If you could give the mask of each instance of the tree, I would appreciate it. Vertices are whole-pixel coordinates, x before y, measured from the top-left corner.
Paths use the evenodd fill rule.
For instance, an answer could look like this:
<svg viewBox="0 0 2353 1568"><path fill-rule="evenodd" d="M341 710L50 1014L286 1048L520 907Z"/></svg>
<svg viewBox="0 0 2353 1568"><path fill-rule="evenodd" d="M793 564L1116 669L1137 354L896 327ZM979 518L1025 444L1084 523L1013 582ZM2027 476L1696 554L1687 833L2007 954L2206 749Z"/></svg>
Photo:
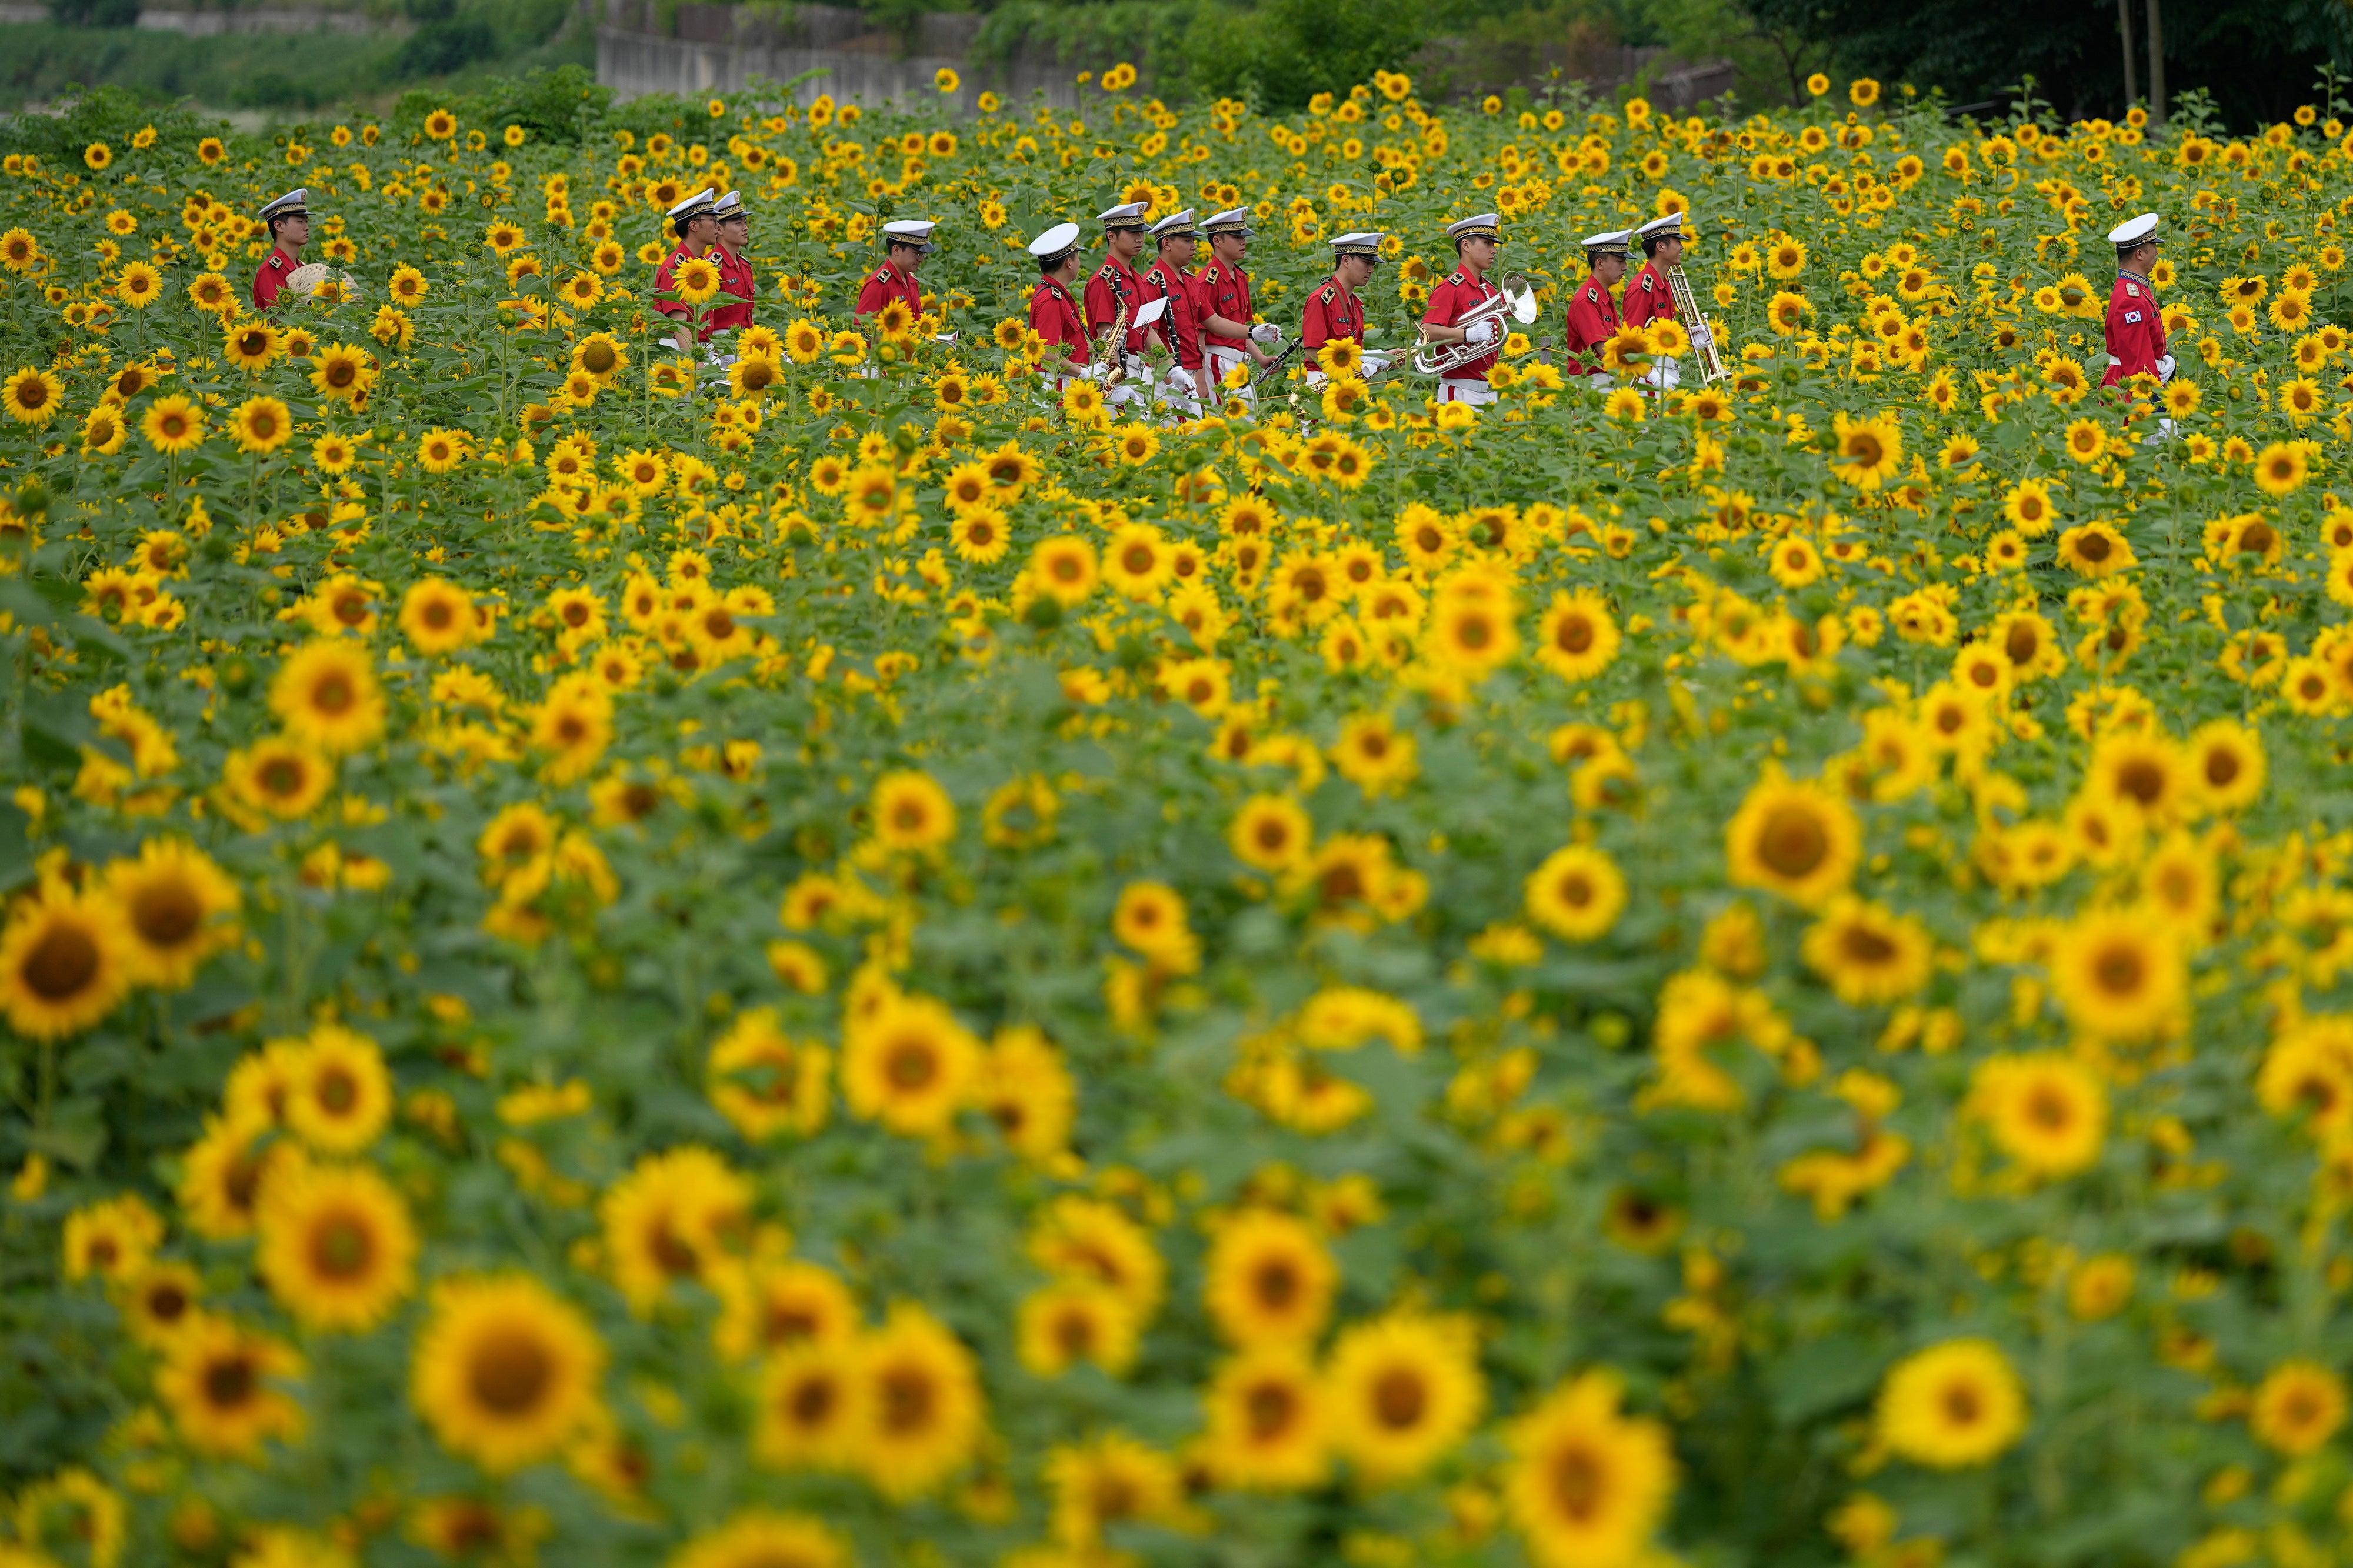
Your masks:
<svg viewBox="0 0 2353 1568"><path fill-rule="evenodd" d="M1761 29L1793 34L1826 47L1840 65L1853 72L1942 90L1956 104L2003 101L2013 85L2031 74L2042 96L2068 118L2119 115L2128 103L2116 19L2103 4L2053 6L2042 0L1742 0ZM2162 12L2162 45L2150 73L2153 87L2161 68L2168 94L2201 88L2211 93L2227 124L2242 127L2282 119L2311 96L2315 74L2326 66L2353 67L2353 14L2338 0L2174 0Z"/></svg>

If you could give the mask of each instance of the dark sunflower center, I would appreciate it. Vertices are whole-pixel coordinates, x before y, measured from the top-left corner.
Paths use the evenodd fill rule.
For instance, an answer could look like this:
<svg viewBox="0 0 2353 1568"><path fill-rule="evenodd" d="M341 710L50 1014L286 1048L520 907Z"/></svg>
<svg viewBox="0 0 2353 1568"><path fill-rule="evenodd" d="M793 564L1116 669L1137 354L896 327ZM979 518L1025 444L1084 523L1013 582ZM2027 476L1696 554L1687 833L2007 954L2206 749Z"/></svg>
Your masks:
<svg viewBox="0 0 2353 1568"><path fill-rule="evenodd" d="M1778 807L1768 816L1758 841L1758 857L1769 869L1785 878L1799 879L1813 873L1823 862L1830 851L1829 838L1823 825L1815 813L1797 806Z"/></svg>
<svg viewBox="0 0 2353 1568"><path fill-rule="evenodd" d="M179 946L196 931L203 920L203 906L195 892L185 882L174 880L157 883L141 889L132 901L131 911L133 927L150 945L166 948Z"/></svg>
<svg viewBox="0 0 2353 1568"><path fill-rule="evenodd" d="M102 952L89 931L79 925L58 921L43 934L22 963L19 973L26 985L45 1002L62 1003L79 995L92 984L102 963Z"/></svg>

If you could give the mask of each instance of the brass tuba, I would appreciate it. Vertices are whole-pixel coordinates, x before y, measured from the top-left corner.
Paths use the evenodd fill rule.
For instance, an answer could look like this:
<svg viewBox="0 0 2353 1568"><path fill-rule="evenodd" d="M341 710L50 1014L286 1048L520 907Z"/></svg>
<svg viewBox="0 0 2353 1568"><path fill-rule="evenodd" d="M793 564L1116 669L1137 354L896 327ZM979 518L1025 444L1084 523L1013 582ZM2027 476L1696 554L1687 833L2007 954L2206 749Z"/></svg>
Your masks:
<svg viewBox="0 0 2353 1568"><path fill-rule="evenodd" d="M1534 289L1521 275L1510 274L1498 280L1499 297L1481 303L1452 325L1466 328L1484 321L1500 321L1506 316L1522 324L1533 324L1539 314ZM1493 342L1477 344L1462 342L1442 344L1423 344L1412 353L1413 367L1420 375L1444 377L1456 369L1498 352L1501 337Z"/></svg>
<svg viewBox="0 0 2353 1568"><path fill-rule="evenodd" d="M1667 278L1675 309L1692 345L1693 353L1700 367L1702 384L1728 378L1731 374L1723 363L1705 316L1697 304L1693 289L1680 265L1667 268Z"/></svg>

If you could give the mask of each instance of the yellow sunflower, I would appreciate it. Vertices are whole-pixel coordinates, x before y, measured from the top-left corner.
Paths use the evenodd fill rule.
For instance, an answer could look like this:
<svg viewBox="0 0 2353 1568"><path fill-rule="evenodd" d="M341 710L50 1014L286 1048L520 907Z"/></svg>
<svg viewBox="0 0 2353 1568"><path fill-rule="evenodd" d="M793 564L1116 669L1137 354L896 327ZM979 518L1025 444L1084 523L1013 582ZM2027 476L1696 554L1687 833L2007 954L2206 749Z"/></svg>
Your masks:
<svg viewBox="0 0 2353 1568"><path fill-rule="evenodd" d="M854 1415L848 1434L849 1459L877 1488L894 1500L905 1500L934 1489L971 1458L985 1435L987 1415L976 1361L961 1341L919 1306L895 1305L883 1327L860 1340L849 1365Z"/></svg>
<svg viewBox="0 0 2353 1568"><path fill-rule="evenodd" d="M292 1441L304 1426L301 1409L278 1386L302 1374L303 1362L290 1348L226 1318L206 1316L190 1324L174 1341L155 1374L155 1392L188 1445L201 1453L251 1460L260 1457L265 1440Z"/></svg>
<svg viewBox="0 0 2353 1568"><path fill-rule="evenodd" d="M586 1317L529 1275L507 1274L444 1280L432 1292L431 1316L416 1339L410 1378L411 1400L443 1447L496 1473L509 1471L558 1451L601 1414L598 1386L606 1359L605 1348Z"/></svg>
<svg viewBox="0 0 2353 1568"><path fill-rule="evenodd" d="M1725 831L1730 879L1736 884L1778 891L1803 905L1816 906L1847 886L1861 858L1862 828L1851 805L1819 784L1788 780L1777 764L1767 763L1763 779L1751 790Z"/></svg>
<svg viewBox="0 0 2353 1568"><path fill-rule="evenodd" d="M411 1289L418 1241L406 1205L385 1178L365 1165L305 1164L267 1185L259 1203L257 1268L275 1297L293 1317L311 1330L363 1332L375 1326Z"/></svg>
<svg viewBox="0 0 2353 1568"><path fill-rule="evenodd" d="M318 640L306 645L285 659L271 684L269 705L283 722L290 736L331 757L366 747L383 732L386 711L385 700L365 650L343 640Z"/></svg>
<svg viewBox="0 0 2353 1568"><path fill-rule="evenodd" d="M1881 1386L1875 1415L1878 1437L1895 1456L1936 1469L1957 1469L1986 1464L2014 1445L2028 1427L2029 1413L2024 1389L2004 1353L1989 1340L1970 1338L1948 1341L1915 1353L1894 1367Z"/></svg>
<svg viewBox="0 0 2353 1568"><path fill-rule="evenodd" d="M1332 1446L1367 1479L1377 1483L1408 1479L1428 1469L1469 1434L1482 1412L1485 1393L1477 1364L1475 1329L1467 1321L1399 1312L1352 1326L1339 1335L1325 1373Z"/></svg>
<svg viewBox="0 0 2353 1568"><path fill-rule="evenodd" d="M1506 1506L1537 1568L1585 1568L1637 1562L1665 1511L1673 1487L1673 1463L1665 1427L1658 1422L1620 1412L1620 1387L1613 1375L1591 1371L1559 1387L1507 1430L1512 1455L1504 1480Z"/></svg>
<svg viewBox="0 0 2353 1568"><path fill-rule="evenodd" d="M203 852L182 839L166 838L143 841L137 858L116 860L106 868L105 888L122 917L121 931L129 939L125 957L136 982L164 989L182 989L192 984L202 961L236 940L240 895L237 884Z"/></svg>
<svg viewBox="0 0 2353 1568"><path fill-rule="evenodd" d="M137 951L119 905L105 892L71 890L59 882L45 882L36 896L18 902L0 933L0 1007L14 1033L34 1041L54 1039L86 1029L110 1014L132 983Z"/></svg>

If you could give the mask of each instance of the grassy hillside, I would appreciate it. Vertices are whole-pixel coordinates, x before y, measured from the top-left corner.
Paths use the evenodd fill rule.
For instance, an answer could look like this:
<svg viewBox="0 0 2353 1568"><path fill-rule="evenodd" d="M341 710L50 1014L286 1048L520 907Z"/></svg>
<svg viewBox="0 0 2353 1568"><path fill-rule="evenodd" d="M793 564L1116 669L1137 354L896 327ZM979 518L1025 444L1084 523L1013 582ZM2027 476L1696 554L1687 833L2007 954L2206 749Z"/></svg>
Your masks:
<svg viewBox="0 0 2353 1568"><path fill-rule="evenodd" d="M386 100L410 86L446 79L461 86L484 77L574 62L594 68L594 35L575 20L565 0L505 0L500 4L454 7L408 34L248 34L198 37L121 28L81 28L43 24L0 24L0 110L46 101L71 85L121 87L146 100L192 101L218 109L303 110L353 100Z"/></svg>

